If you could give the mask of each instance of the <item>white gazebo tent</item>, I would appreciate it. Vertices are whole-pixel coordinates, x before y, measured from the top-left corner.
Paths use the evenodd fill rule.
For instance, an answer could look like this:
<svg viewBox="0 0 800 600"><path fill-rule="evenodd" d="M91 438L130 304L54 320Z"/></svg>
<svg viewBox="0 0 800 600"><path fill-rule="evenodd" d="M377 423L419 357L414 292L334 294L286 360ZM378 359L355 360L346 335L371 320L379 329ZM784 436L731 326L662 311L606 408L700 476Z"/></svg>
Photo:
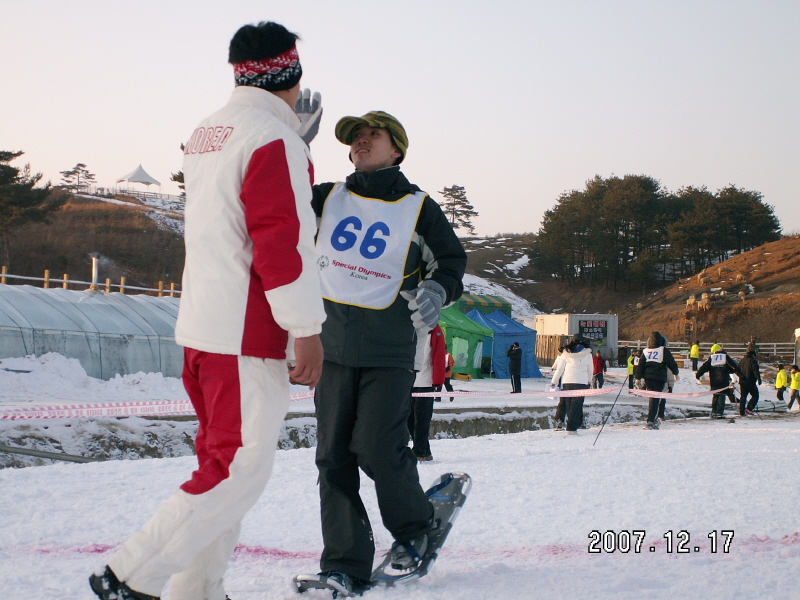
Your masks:
<svg viewBox="0 0 800 600"><path fill-rule="evenodd" d="M134 171L118 179L117 183L125 182L126 181L130 183L141 183L147 186L154 184L159 186L160 191L160 182L156 180L146 172L140 164Z"/></svg>

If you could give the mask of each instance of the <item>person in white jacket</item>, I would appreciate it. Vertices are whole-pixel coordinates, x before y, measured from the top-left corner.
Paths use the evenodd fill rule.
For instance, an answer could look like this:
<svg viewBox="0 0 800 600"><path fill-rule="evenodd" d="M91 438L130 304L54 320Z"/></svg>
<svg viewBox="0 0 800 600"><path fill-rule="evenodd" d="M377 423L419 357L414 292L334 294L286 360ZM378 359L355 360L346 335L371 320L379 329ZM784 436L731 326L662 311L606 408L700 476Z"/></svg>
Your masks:
<svg viewBox="0 0 800 600"><path fill-rule="evenodd" d="M321 373L323 356L319 334L325 317L314 250L315 217L311 208L312 165L306 143L301 139L302 123L294 111L302 72L295 47L297 36L276 23L243 26L231 39L229 58L238 84L226 105L201 122L185 146L184 171L186 187L185 233L186 255L181 303L174 337L184 348L183 383L199 419L195 445L199 468L157 511L147 524L116 551L105 568L90 577L91 588L101 600L154 600L171 578L171 600L225 600L223 577L239 536L242 519L259 498L270 476L279 433L289 403L289 382L315 387Z"/></svg>
<svg viewBox="0 0 800 600"><path fill-rule="evenodd" d="M560 380L563 390L589 389L592 380L593 368L592 353L588 343L580 334L576 334L562 352L558 365L552 375L551 382L551 389L555 389ZM559 403L556 413L556 429L563 428L565 412L566 414L566 429L569 434L577 434L577 429L583 424L583 409L584 397L577 397L567 398L563 397L559 399Z"/></svg>

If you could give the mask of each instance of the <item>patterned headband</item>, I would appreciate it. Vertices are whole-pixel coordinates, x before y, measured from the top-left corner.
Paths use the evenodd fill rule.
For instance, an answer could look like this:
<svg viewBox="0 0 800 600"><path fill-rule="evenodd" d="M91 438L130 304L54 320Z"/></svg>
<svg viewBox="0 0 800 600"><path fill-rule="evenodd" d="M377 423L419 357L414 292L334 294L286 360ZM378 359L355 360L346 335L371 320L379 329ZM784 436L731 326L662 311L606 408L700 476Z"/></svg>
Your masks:
<svg viewBox="0 0 800 600"><path fill-rule="evenodd" d="M249 60L233 64L236 85L241 85L257 87L270 91L288 90L298 83L302 75L302 69L296 47L294 45L291 49L277 56L260 60Z"/></svg>

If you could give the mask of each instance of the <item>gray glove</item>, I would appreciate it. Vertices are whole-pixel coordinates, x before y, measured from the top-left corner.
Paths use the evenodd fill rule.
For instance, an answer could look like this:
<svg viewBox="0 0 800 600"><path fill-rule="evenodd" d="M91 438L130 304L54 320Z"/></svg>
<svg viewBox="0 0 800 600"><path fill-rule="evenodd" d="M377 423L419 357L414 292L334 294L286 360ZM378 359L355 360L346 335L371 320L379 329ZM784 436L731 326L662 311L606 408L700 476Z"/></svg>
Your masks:
<svg viewBox="0 0 800 600"><path fill-rule="evenodd" d="M295 112L301 121L301 125L297 133L308 146L318 132L323 110L321 104L321 93L315 92L312 97L310 89L306 88L300 94L295 106Z"/></svg>
<svg viewBox="0 0 800 600"><path fill-rule="evenodd" d="M413 291L400 291L401 295L408 301L408 305L412 312L411 318L414 325L418 330L431 330L437 325L442 307L446 299L446 293L443 287L439 284L432 280L425 280Z"/></svg>

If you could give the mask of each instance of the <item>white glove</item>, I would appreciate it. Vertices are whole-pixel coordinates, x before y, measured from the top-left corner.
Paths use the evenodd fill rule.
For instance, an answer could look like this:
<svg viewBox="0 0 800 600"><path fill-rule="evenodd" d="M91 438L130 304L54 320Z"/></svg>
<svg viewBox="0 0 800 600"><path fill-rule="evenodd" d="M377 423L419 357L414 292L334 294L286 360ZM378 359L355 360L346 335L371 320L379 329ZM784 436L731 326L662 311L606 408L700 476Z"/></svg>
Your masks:
<svg viewBox="0 0 800 600"><path fill-rule="evenodd" d="M409 309L412 311L411 319L416 329L423 331L428 331L433 329L438 323L441 309L446 299L446 293L443 287L435 281L429 279L422 282L415 291L401 291L400 293L408 302Z"/></svg>
<svg viewBox="0 0 800 600"><path fill-rule="evenodd" d="M323 110L321 104L321 93L315 92L312 98L310 89L306 88L300 94L295 106L295 112L301 121L301 125L297 132L306 144L310 146L310 143L318 133L321 117Z"/></svg>

